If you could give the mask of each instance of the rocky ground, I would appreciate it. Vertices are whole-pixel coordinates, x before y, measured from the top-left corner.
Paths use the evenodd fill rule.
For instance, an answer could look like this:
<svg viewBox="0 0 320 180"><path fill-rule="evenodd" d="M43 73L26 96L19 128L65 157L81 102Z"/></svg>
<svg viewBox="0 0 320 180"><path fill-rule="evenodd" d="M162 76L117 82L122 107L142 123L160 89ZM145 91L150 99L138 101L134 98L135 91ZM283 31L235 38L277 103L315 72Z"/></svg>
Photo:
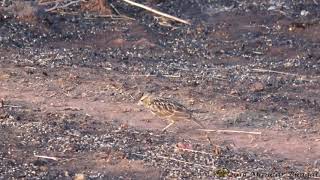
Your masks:
<svg viewBox="0 0 320 180"><path fill-rule="evenodd" d="M151 0L139 2L167 13L191 21L191 26L164 19L120 1L109 1L113 6L94 3L72 4L64 8L50 9L55 6L49 1L7 1L0 8L0 124L0 179L201 179L208 179L228 177L245 177L253 179L264 177L274 177L290 179L320 178L320 96L320 3L316 0L294 1L275 1L195 0L179 1ZM190 122L178 124L164 133L160 131L168 123L156 117L136 103L143 91L177 100L196 112L195 116L210 129L231 130L262 133L260 135L241 133L210 133L210 137L220 148L220 152L206 141L204 133L197 130L197 126Z"/></svg>

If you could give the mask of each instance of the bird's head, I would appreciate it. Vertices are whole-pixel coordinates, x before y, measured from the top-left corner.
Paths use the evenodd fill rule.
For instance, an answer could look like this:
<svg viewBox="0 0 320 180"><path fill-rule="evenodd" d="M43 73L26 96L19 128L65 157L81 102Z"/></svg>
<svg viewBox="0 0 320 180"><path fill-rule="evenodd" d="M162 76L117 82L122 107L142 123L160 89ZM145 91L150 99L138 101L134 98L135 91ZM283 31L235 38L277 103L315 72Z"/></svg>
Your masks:
<svg viewBox="0 0 320 180"><path fill-rule="evenodd" d="M143 94L138 103L138 105L150 106L149 105L152 99L152 96L151 95L147 93L148 94Z"/></svg>

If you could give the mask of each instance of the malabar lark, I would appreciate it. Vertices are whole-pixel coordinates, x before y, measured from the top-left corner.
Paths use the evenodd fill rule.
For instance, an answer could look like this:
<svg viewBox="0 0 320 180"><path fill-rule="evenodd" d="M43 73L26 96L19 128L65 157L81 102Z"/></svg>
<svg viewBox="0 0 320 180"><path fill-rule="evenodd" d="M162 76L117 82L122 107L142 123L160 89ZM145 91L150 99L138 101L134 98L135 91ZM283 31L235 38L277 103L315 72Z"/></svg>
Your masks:
<svg viewBox="0 0 320 180"><path fill-rule="evenodd" d="M195 123L201 127L201 128L205 129L205 126L193 117L191 111L181 104L173 100L167 98L155 97L149 94L144 94L140 99L138 103L140 105L142 105L148 109L154 114L160 117L170 121L170 122L166 127L161 130L164 131L177 122L182 122L191 121Z"/></svg>

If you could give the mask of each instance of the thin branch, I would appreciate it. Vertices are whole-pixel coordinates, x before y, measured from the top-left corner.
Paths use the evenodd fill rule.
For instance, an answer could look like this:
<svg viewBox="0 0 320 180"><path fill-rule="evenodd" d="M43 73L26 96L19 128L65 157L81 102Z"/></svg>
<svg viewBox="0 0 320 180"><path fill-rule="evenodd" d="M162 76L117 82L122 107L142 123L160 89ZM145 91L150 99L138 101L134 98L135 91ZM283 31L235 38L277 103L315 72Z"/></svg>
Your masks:
<svg viewBox="0 0 320 180"><path fill-rule="evenodd" d="M53 157L40 155L34 155L35 157L47 159L54 160L54 161L58 161L58 158L57 157Z"/></svg>
<svg viewBox="0 0 320 180"><path fill-rule="evenodd" d="M260 135L263 133L259 132L252 132L246 131L230 130L221 130L205 129L196 129L198 130L208 132L216 132L221 133L219 132L224 133L235 133L250 134Z"/></svg>
<svg viewBox="0 0 320 180"><path fill-rule="evenodd" d="M134 2L130 0L122 0L124 1L131 5L139 7L148 11L152 12L156 14L170 19L186 24L191 25L191 23L187 21L173 16L159 11L151 8L147 6Z"/></svg>
<svg viewBox="0 0 320 180"><path fill-rule="evenodd" d="M121 15L121 14L117 9L112 3L110 3L110 7L119 15Z"/></svg>

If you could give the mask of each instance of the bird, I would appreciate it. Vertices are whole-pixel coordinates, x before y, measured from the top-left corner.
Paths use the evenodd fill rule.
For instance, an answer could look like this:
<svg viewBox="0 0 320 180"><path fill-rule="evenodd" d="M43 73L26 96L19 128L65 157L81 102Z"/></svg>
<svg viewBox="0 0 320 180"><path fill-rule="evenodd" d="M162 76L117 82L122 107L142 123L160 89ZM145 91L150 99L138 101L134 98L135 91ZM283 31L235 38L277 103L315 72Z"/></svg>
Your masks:
<svg viewBox="0 0 320 180"><path fill-rule="evenodd" d="M162 129L162 132L166 131L166 130L177 122L180 121L185 121L189 120L194 122L195 123L203 129L206 129L206 127L192 116L192 111L187 108L183 105L171 99L159 97L154 96L148 93L143 95L142 96L138 103L138 105L142 105L153 113L161 118L164 118L170 121L170 122L166 127ZM213 143L207 132L206 134L206 138L210 144L214 146L213 150L215 154L220 154L221 148L220 146Z"/></svg>
<svg viewBox="0 0 320 180"><path fill-rule="evenodd" d="M183 105L171 99L167 98L157 97L150 94L143 94L138 103L139 105L143 105L145 108L149 109L152 113L161 118L163 118L171 122L168 125L162 129L162 131L166 131L166 130L177 122L183 122L188 121L188 120L193 122L205 130L205 126L197 120L192 116L192 111L187 108Z"/></svg>

